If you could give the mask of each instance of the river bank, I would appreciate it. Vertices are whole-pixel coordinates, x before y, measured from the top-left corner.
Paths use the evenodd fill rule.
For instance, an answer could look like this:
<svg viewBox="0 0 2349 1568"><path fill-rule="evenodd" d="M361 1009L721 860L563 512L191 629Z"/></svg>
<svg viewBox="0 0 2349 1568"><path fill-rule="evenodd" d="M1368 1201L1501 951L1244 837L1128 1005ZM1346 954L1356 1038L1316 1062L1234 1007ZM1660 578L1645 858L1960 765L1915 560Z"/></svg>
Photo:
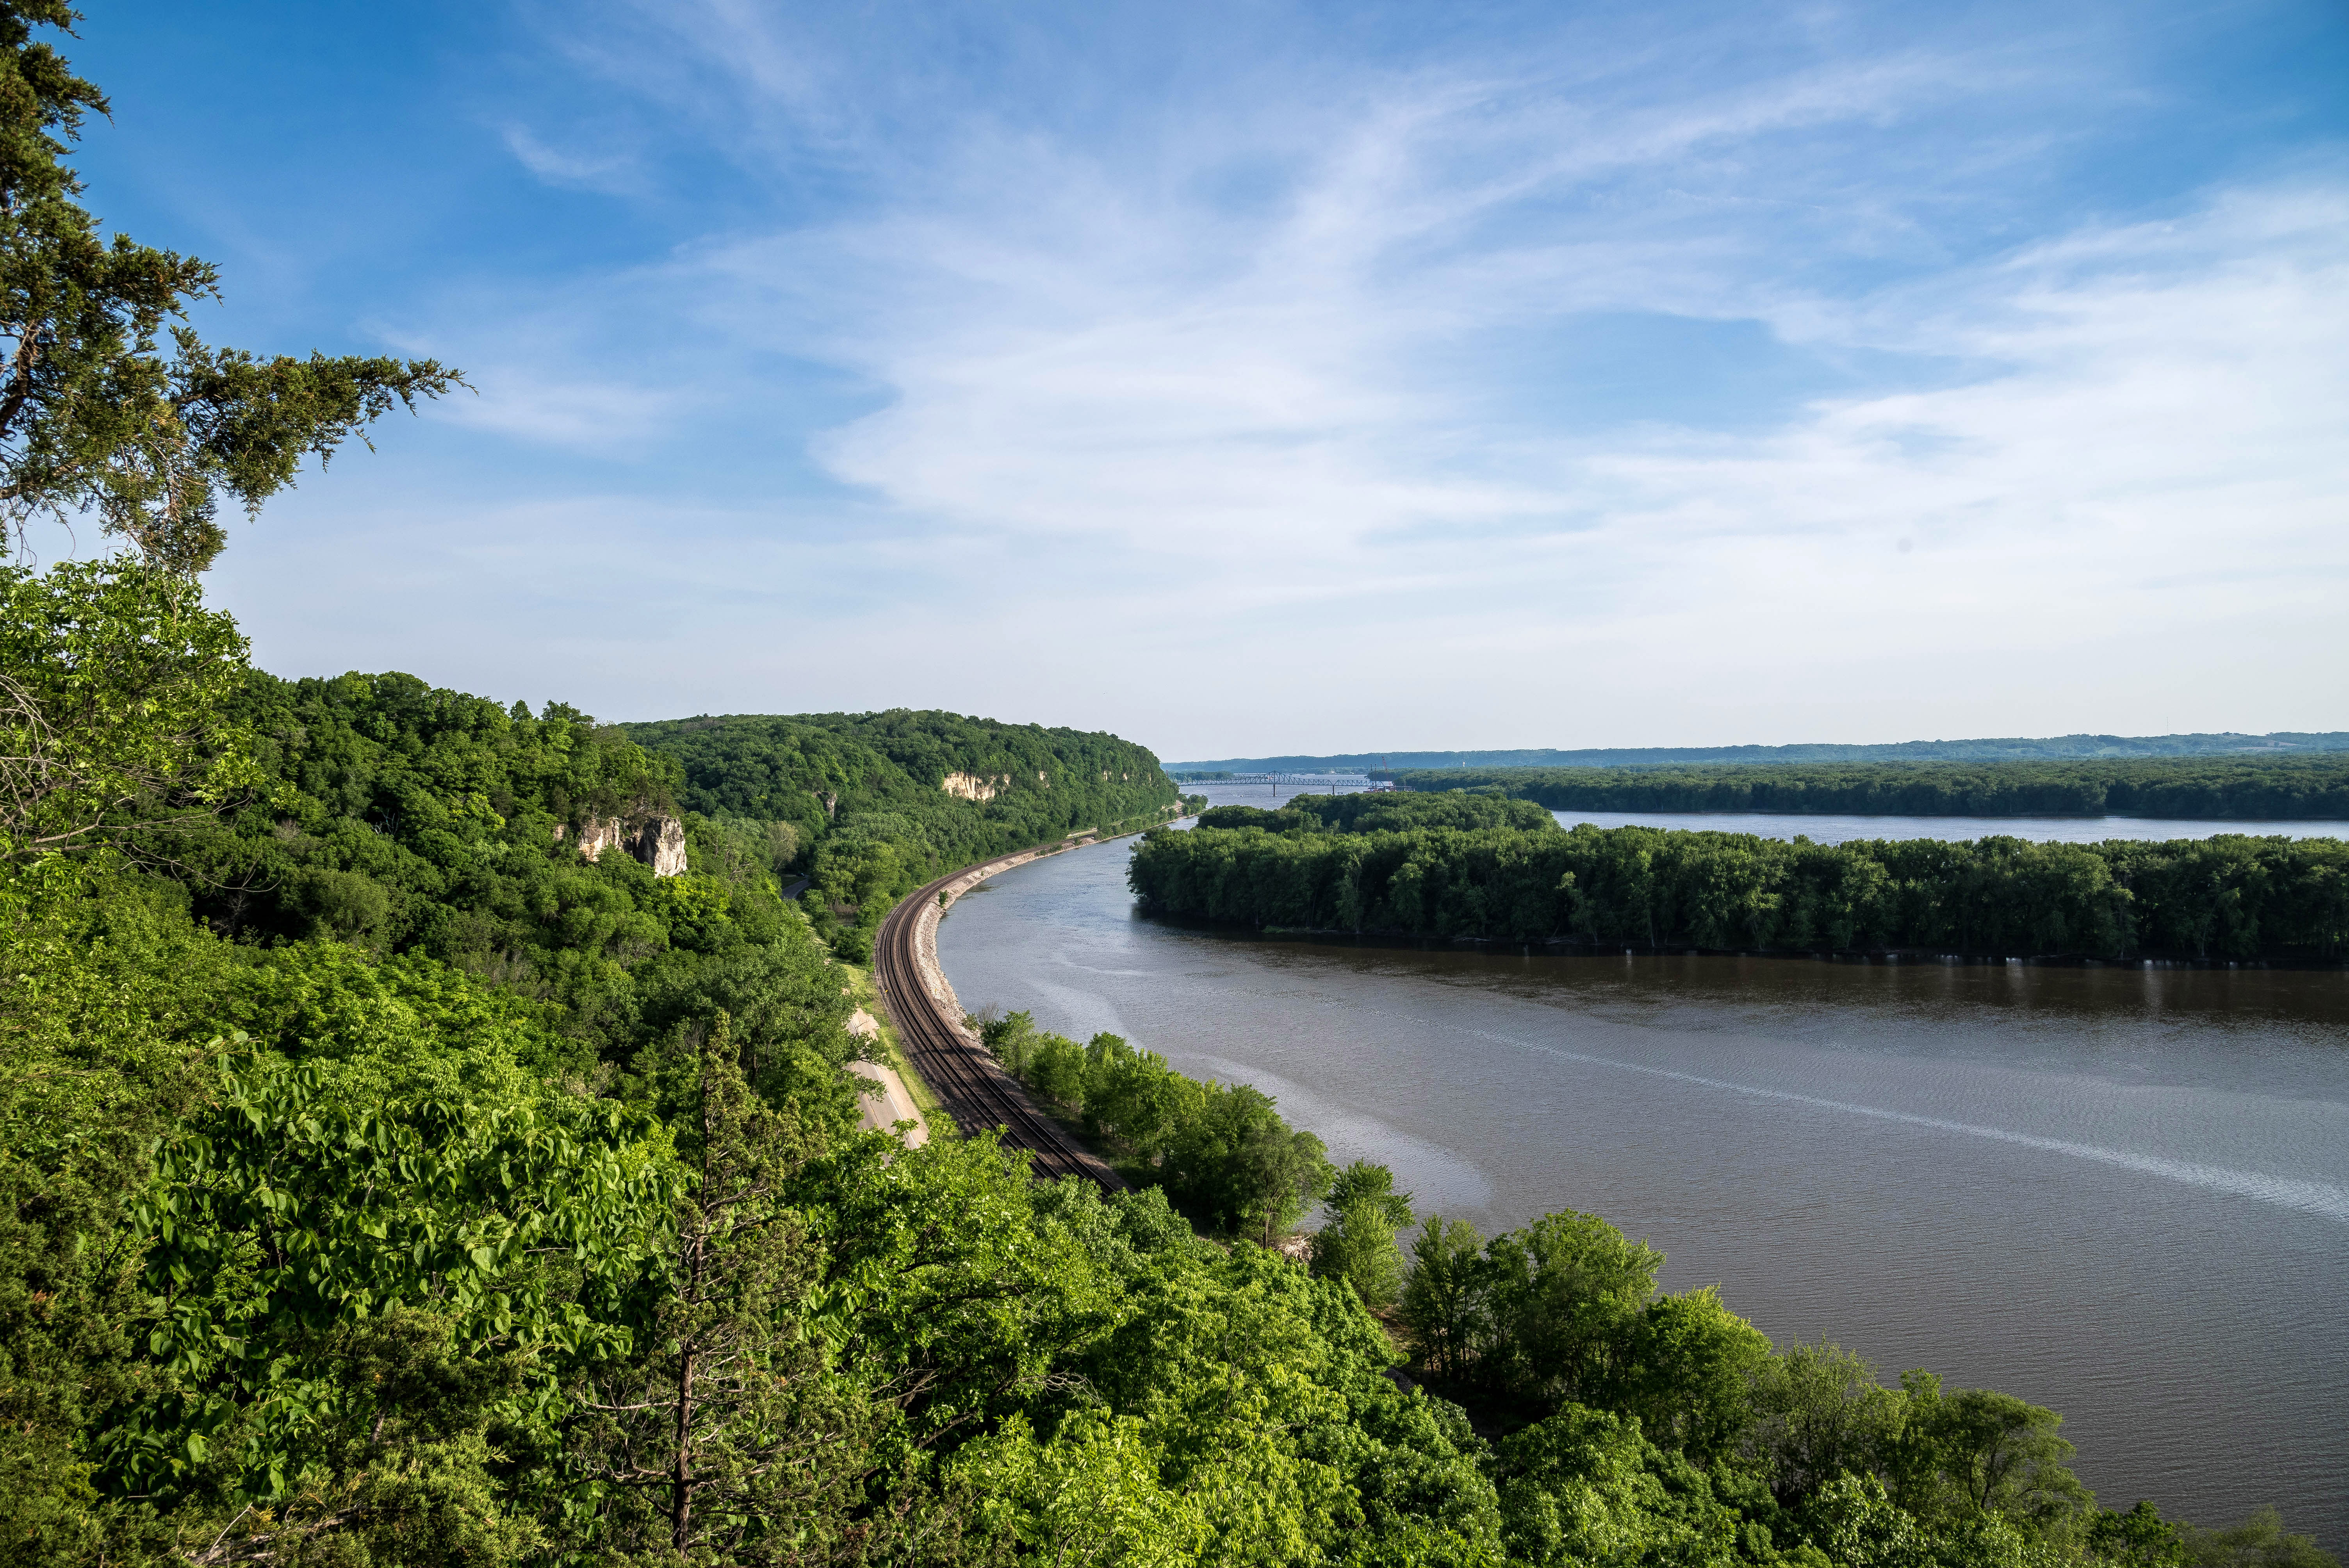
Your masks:
<svg viewBox="0 0 2349 1568"><path fill-rule="evenodd" d="M1760 958L1864 965L1988 965L2136 970L2349 970L2349 958L2269 958L2222 960L2172 954L2115 959L2082 954L1944 951L1926 948L1840 950L1805 948L1713 947L1677 944L1651 944L1556 939L1530 943L1474 937L1424 937L1406 932L1350 931L1268 925L1261 928L1154 913L1148 917L1171 926L1244 939L1252 936L1370 950L1469 951L1557 956Z"/></svg>

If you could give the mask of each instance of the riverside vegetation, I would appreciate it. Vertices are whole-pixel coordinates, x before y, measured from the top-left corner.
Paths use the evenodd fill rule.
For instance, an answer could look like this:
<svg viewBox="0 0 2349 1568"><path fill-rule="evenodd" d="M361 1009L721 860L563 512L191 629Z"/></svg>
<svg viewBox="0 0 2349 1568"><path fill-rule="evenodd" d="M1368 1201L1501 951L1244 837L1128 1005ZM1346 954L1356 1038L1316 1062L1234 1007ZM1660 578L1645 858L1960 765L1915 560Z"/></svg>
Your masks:
<svg viewBox="0 0 2349 1568"><path fill-rule="evenodd" d="M2323 1563L2270 1514L2220 1532L2097 1507L2073 1480L2052 1413L1913 1376L1893 1389L1827 1347L1772 1349L1710 1295L1658 1295L1652 1252L1580 1214L1485 1243L1436 1221L1399 1255L1411 1203L1374 1165L1339 1171L1251 1091L1178 1085L1142 1051L1086 1047L1075 1105L1166 1181L1112 1200L1077 1183L1040 1184L988 1136L916 1149L857 1129L838 951L878 903L933 857L1056 821L1043 802L963 802L900 830L857 819L945 766L980 772L1037 745L1092 767L1116 743L916 714L778 721L850 772L694 764L551 703L534 712L385 676L284 683L254 672L233 621L205 604L195 573L219 550L211 492L258 500L317 442L355 428L399 382L215 354L186 336L166 364L149 340L173 296L93 307L94 289L150 285L154 253L81 243L60 141L97 95L30 33L74 20L64 6L0 0L0 238L18 377L72 373L58 397L3 406L12 497L70 498L73 462L138 554L0 573L0 1553L26 1565L783 1563L1557 1563L1882 1568ZM688 806L680 874L578 847L590 821ZM1317 1194L1335 1208L1306 1269L1238 1236L1280 1230ZM1388 1377L1399 1354L1365 1304L1389 1296L1441 1398ZM821 920L780 892L794 867L815 874ZM777 780L826 801L821 824Z"/></svg>
<svg viewBox="0 0 2349 1568"><path fill-rule="evenodd" d="M1940 762L1751 763L1743 765L1425 769L1398 771L1392 776L1406 789L1432 791L1490 787L1553 810L1662 812L1739 812L1936 816L2118 815L2192 820L2349 820L2349 752L2296 756Z"/></svg>
<svg viewBox="0 0 2349 1568"><path fill-rule="evenodd" d="M965 864L1092 827L1112 833L1163 821L1179 804L1176 790L1149 750L1110 735L999 723L945 714L897 710L880 714L705 717L617 727L676 769L675 797L711 823L730 823L739 838L765 839L777 865L803 864L817 896L802 903L838 950L857 962L869 961L873 938L888 907L915 885ZM941 788L951 780L968 792L960 799Z"/></svg>
<svg viewBox="0 0 2349 1568"><path fill-rule="evenodd" d="M2099 1508L2071 1470L2058 1414L1992 1389L1951 1389L1920 1368L1887 1386L1866 1359L1826 1342L1775 1346L1708 1288L1671 1295L1656 1288L1663 1255L1593 1215L1564 1212L1487 1241L1461 1222L1417 1214L1385 1167L1363 1161L1335 1171L1318 1138L1286 1125L1271 1100L1248 1086L1195 1081L1112 1033L1078 1044L1016 1014L972 1020L991 1051L1062 1118L1090 1136L1143 1194L1164 1194L1208 1231L1266 1242L1320 1204L1324 1221L1306 1249L1311 1275L1340 1284L1407 1346L1424 1395L1490 1486L1478 1501L1499 1528L1487 1557L1458 1537L1393 1559L1368 1544L1347 1561L1662 1563L2295 1563L2313 1568L2330 1560L2266 1508L2230 1532L2176 1526L2144 1501L2124 1512Z"/></svg>
<svg viewBox="0 0 2349 1568"><path fill-rule="evenodd" d="M1539 805L1492 792L1300 797L1278 812L1227 806L1202 814L1196 830L1152 832L1136 847L1129 879L1146 906L1166 913L1255 926L1498 941L1746 951L1904 951L2123 959L2151 956L2214 961L2338 962L2349 946L2349 841L2230 835L2168 842L2037 843L2000 836L1965 843L1921 840L1823 844L1723 832L1558 826Z"/></svg>

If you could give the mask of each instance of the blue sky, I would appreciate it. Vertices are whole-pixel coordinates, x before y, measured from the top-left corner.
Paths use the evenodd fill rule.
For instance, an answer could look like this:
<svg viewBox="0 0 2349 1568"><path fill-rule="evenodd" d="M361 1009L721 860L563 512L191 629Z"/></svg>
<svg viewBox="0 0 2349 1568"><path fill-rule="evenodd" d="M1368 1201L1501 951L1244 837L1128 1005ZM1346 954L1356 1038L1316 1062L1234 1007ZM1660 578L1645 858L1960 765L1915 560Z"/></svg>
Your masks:
<svg viewBox="0 0 2349 1568"><path fill-rule="evenodd" d="M609 717L924 706L1121 731L1174 757L1392 748L1697 744L2349 725L2349 9L2335 0L2220 5L770 5L746 1L379 5L306 4L93 5L72 56L116 100L78 159L106 222L218 263L228 296L195 323L212 339L259 350L427 353L462 366L477 387L349 452L238 531L212 582L280 674L396 668L502 698L561 696Z"/></svg>

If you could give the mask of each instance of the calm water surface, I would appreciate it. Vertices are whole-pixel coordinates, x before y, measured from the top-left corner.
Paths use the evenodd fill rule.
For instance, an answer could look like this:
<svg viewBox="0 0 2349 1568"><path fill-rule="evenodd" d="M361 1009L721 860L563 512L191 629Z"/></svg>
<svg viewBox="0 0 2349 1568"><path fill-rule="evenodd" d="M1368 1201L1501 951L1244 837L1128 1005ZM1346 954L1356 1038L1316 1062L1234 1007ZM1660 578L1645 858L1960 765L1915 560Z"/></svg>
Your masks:
<svg viewBox="0 0 2349 1568"><path fill-rule="evenodd" d="M967 1006L1031 1009L1042 1026L1081 1037L1106 1028L1163 1053L1185 1072L1258 1085L1344 1159L1384 1160L1422 1207L1469 1220L1488 1234L1564 1207L1595 1212L1664 1250L1669 1288L1711 1284L1777 1341L1828 1336L1869 1356L1887 1375L1923 1365L1958 1386L1994 1386L2064 1411L2083 1476L2110 1506L2152 1496L2169 1513L2220 1523L2269 1501L2337 1553L2349 1543L2349 1344L2337 1318L2349 1271L2349 975L2328 973L1841 965L1799 960L1528 956L1272 941L1166 926L1133 913L1123 841L1061 855L1008 872L955 906L940 930L943 964Z"/></svg>

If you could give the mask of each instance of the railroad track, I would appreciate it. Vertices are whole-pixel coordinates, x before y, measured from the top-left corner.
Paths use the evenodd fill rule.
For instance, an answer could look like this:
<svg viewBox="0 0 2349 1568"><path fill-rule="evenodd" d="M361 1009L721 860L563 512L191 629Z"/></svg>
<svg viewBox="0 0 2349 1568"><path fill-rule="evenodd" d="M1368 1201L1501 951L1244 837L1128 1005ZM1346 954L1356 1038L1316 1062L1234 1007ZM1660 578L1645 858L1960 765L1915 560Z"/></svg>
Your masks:
<svg viewBox="0 0 2349 1568"><path fill-rule="evenodd" d="M999 1129L1005 1145L1030 1152L1032 1172L1040 1179L1079 1176L1115 1191L1125 1185L1103 1161L1078 1146L961 1026L959 1018L952 1018L924 981L919 949L923 920L947 887L989 862L982 862L931 882L903 900L883 922L874 947L874 975L884 1006L896 1026L914 1068L939 1097L965 1137L988 1129Z"/></svg>

